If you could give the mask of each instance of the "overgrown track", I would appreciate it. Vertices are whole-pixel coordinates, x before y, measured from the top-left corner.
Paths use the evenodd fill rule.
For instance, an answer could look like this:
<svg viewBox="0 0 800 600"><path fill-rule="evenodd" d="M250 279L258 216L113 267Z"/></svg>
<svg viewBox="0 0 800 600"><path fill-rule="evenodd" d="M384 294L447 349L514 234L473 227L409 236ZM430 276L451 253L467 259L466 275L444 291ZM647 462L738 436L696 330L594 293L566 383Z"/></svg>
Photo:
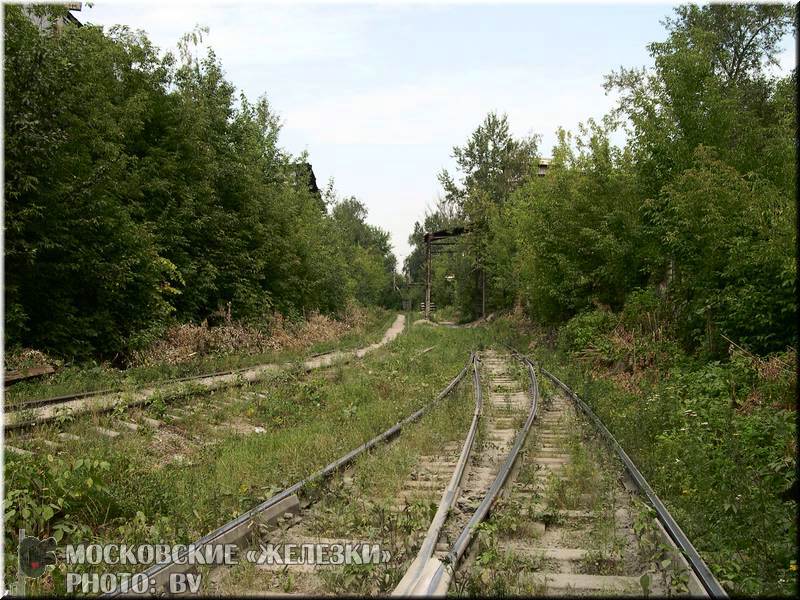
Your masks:
<svg viewBox="0 0 800 600"><path fill-rule="evenodd" d="M640 473L600 421L582 401L551 373L541 370L558 388L542 407L535 429L530 430L539 408L539 392L534 363L512 349L513 356L524 364L530 378L530 407L528 417L485 495L451 546L439 543L439 550L431 557L431 537L437 524L435 520L415 562L393 593L400 595L445 595L453 582L459 592L551 595L600 594L629 595L679 593L726 598L726 594ZM490 395L486 417L492 430L493 408L506 403L520 411L523 405L515 391L508 357L488 352L485 359ZM622 479L608 475L616 465L608 465L608 450L593 445L577 419L576 408L589 417L591 425L613 448L625 466L627 477ZM643 495L656 510L659 521L651 522L649 512L641 512L633 497ZM480 525L493 510L493 522L480 544L472 544ZM457 469L439 507L449 507L450 491L460 474ZM529 430L533 432L523 460L517 460ZM527 521L526 526L502 528L502 523L514 522L521 517ZM499 589L483 586L485 580L510 582ZM457 510L447 522L464 524ZM476 574L481 585L474 585Z"/></svg>
<svg viewBox="0 0 800 600"><path fill-rule="evenodd" d="M483 397L477 360L473 360L473 385L475 400L475 408L469 430L448 484L443 494L439 505L417 555L399 583L394 590L393 595L410 595L425 577L428 571L427 566L433 555L441 532L450 511L454 506L456 502L469 457L474 445L483 406ZM431 463L428 470L434 471L437 463ZM433 473L434 477L439 473Z"/></svg>
<svg viewBox="0 0 800 600"><path fill-rule="evenodd" d="M125 390L121 388L109 388L107 389L81 392L46 398L23 401L9 404L4 407L7 412L11 412L27 410L44 406L62 404L71 401L90 397L121 393ZM161 380L156 383L162 385L167 385L245 372L255 367L241 367L241 368L182 377ZM310 355L308 359L312 359L332 354L337 350L331 350L325 352L317 353Z"/></svg>
<svg viewBox="0 0 800 600"><path fill-rule="evenodd" d="M539 369L556 387L556 391L545 399L526 452L505 495L494 511L489 532L460 568L457 564L459 556L451 552L449 563L457 566L455 577L459 593L512 595L661 594L680 592L698 596L726 597L725 593L660 500L608 430L585 403L549 371ZM594 443L597 433L615 452L625 470L624 475L609 458L607 445ZM446 593L447 585L418 590L427 595ZM513 354L528 364L534 386L536 382L533 363L509 347ZM646 503L654 508L655 521ZM588 423L578 418L582 412Z"/></svg>
<svg viewBox="0 0 800 600"><path fill-rule="evenodd" d="M250 510L230 521L193 543L192 546L197 549L212 545L235 544L240 548L249 547L258 548L258 542L263 542L264 529L272 525L291 522L299 516L301 505L299 495L313 487L321 484L332 475L344 469L359 457L380 444L391 440L396 436L408 425L418 420L442 399L449 395L474 365L475 355L471 354L468 362L455 378L429 403L380 434L349 452L313 474L289 487ZM179 556L178 560L152 567L144 573L149 580L154 583L156 594L166 591L171 576L178 573L185 573L195 569L194 565L184 564L188 551ZM105 597L119 597L137 594L126 585ZM148 589L145 593L149 595L154 590Z"/></svg>
<svg viewBox="0 0 800 600"><path fill-rule="evenodd" d="M591 471L581 465L580 474L584 481L574 482L566 473L579 460L571 455L570 438L576 427L568 405L563 399L548 398L542 405L523 460L504 496L493 512L491 534L483 537L470 557L456 573L457 589L472 593L477 586L487 593L501 592L486 581L504 581L505 593L543 595L602 593L641 595L637 540L611 523L612 537L619 542L612 545L613 556L600 555L595 544L607 531L606 513L595 505L595 491L602 489ZM600 572L589 570L593 559L602 559L605 570ZM621 507L619 514L626 518L629 510ZM612 509L609 515L612 520L616 515Z"/></svg>
<svg viewBox="0 0 800 600"><path fill-rule="evenodd" d="M84 412L102 413L112 411L119 407L127 408L146 404L158 395L166 396L177 395L189 385L207 391L255 382L266 374L290 367L292 363L282 364L271 363L225 371L185 377L156 382L151 386L128 394L114 389L79 393L12 404L3 407L7 417L4 424L5 430L19 429L54 420L66 412L73 414ZM395 339L404 329L406 316L399 314L384 335L381 341L362 348L350 351L332 351L315 355L303 362L302 367L307 371L361 357Z"/></svg>
<svg viewBox="0 0 800 600"><path fill-rule="evenodd" d="M577 409L586 416L600 435L619 458L637 493L645 497L656 513L658 532L665 542L680 552L672 552L673 568L688 570L688 591L694 595L707 595L711 597L726 598L727 594L702 559L699 554L665 506L649 485L644 477L607 428L582 399L554 375L542 367L541 372L556 385L562 398L571 400Z"/></svg>
<svg viewBox="0 0 800 600"><path fill-rule="evenodd" d="M521 363L530 374L530 392L507 368L511 357L489 351L484 354L484 364L491 374L489 404L484 403L480 372L481 361L474 354L471 361L475 405L470 425L460 446L448 444L435 454L419 456L414 470L404 484L386 520L396 523L405 519L414 525L405 531L406 541L419 549L409 565L406 553L389 557L381 583L399 579L393 593L397 595L444 593L453 569L469 546L476 527L486 516L508 479L536 413L536 387L532 369ZM275 511L276 527L260 529L250 548L261 548L264 558L274 549L285 558L289 547L296 557L307 558L314 555L297 553L297 549L313 547L396 548L379 530L378 537L353 539L343 538L325 503L305 502L298 499ZM304 595L343 590L337 587L337 581L345 585L348 578L357 577L360 564L336 566L306 561L288 563L281 561L258 565L257 570L273 576L257 578L259 583L244 583L212 573L210 579L219 585L206 591L217 594L299 593ZM428 523L415 521L409 517L422 507L428 506L434 496L440 498L435 513ZM358 589L362 592L377 593L388 590L373 583ZM286 587L275 587L281 580Z"/></svg>
<svg viewBox="0 0 800 600"><path fill-rule="evenodd" d="M426 596L440 596L448 593L524 595L661 594L680 592L701 596L726 597L724 592L639 472L602 423L566 385L522 355L512 350L472 353L467 364L436 398L382 433L195 542L193 549L234 544L239 548L238 558L250 571L224 566L202 567L204 592L223 595L352 592L355 578L359 593ZM344 469L372 471L358 457L395 437L452 392L471 370L474 401L471 424L448 428L446 442L433 451L413 452L415 466L395 497L391 484L374 512L383 482L363 497L351 493L353 482ZM166 592L173 575L197 570L180 557L172 563L156 565L144 573L152 584L147 591ZM540 396L537 370L553 383L555 391ZM357 514L364 507L370 515L344 522L336 516ZM605 446L606 441L622 461L624 477ZM364 460L388 464L388 451ZM461 395L445 406L461 411ZM135 593L125 587L110 596ZM646 510L646 502L654 507L653 515Z"/></svg>
<svg viewBox="0 0 800 600"><path fill-rule="evenodd" d="M444 528L435 519L417 557L406 575L394 591L394 595L442 595L446 594L456 568L472 542L477 528L485 518L507 482L536 414L538 392L534 371L528 367L530 378L530 393L526 394L519 381L515 381L509 367L509 357L488 350L484 355L486 368L489 372L489 403L482 415L487 436L473 457L470 476L462 485L458 501L453 502L452 484L462 475L456 470L438 510L454 508ZM527 408L527 417L518 431L514 425L525 413ZM439 538L438 551L431 556L432 542ZM480 395L480 383L476 368L477 389ZM470 450L465 444L464 453Z"/></svg>

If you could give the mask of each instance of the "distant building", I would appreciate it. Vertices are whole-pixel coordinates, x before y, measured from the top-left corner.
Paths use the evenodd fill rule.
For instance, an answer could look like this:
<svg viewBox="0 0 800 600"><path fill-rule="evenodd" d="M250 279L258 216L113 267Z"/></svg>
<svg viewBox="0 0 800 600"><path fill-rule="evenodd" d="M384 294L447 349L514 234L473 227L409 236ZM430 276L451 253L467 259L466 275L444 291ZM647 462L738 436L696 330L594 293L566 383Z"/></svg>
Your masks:
<svg viewBox="0 0 800 600"><path fill-rule="evenodd" d="M46 13L41 6L37 7L32 5L23 5L23 10L33 24L37 26L42 33L50 32L52 30L57 33L63 30L66 24L81 26L82 24L72 13L71 11L80 12L82 8L82 2L61 3L60 5L66 9L63 15L56 17ZM59 4L54 4L52 6L59 6Z"/></svg>
<svg viewBox="0 0 800 600"><path fill-rule="evenodd" d="M549 168L552 158L540 158L539 161L537 175L540 176L544 176Z"/></svg>
<svg viewBox="0 0 800 600"><path fill-rule="evenodd" d="M326 210L325 202L322 197L322 193L317 184L317 181L311 164L307 162L299 162L294 165L294 177L293 182L296 187L307 189L317 201L322 211Z"/></svg>
<svg viewBox="0 0 800 600"><path fill-rule="evenodd" d="M315 175L311 164L307 162L303 163L303 167L307 172L307 178L308 188L311 193L317 198L321 199L321 191L318 187Z"/></svg>

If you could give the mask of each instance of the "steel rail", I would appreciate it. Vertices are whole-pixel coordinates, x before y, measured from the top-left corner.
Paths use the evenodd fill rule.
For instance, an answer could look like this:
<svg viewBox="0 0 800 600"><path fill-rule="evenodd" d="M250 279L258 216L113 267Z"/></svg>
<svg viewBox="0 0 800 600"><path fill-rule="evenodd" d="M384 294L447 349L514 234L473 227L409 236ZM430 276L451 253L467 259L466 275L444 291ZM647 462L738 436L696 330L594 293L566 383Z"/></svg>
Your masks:
<svg viewBox="0 0 800 600"><path fill-rule="evenodd" d="M285 362L283 363L265 363L241 367L235 369L157 381L146 383L133 390L122 388L113 388L101 390L80 392L62 396L12 403L3 406L3 413L8 414L37 409L50 405L67 404L72 401L101 396L110 396L107 405L91 408L87 412L101 414L113 411L117 407L120 398L113 398L127 391L139 394L153 392L158 387L189 381L196 381L262 370L284 370L297 363ZM356 358L362 358L369 349L374 348L375 344L363 348L351 350L334 349L314 354L300 360L304 371L309 372L315 369L330 366L330 364L308 365L309 361L319 357L338 353L345 364ZM43 418L36 418L19 422L3 424L4 429L8 431L27 428L57 419L54 415ZM148 403L148 396L127 404L128 407L139 406ZM237 387L247 382L238 380L228 382L224 387Z"/></svg>
<svg viewBox="0 0 800 600"><path fill-rule="evenodd" d="M103 395L124 391L115 387L114 389L109 389L81 392L60 396L9 403L4 406L4 412L13 412L36 408L53 404L58 404L72 400L81 399L97 395Z"/></svg>
<svg viewBox="0 0 800 600"><path fill-rule="evenodd" d="M105 395L130 391L120 387L101 390L94 390L53 397L10 403L4 407L6 412L13 412L76 400L99 395ZM223 371L213 372L155 381L145 383L137 388L140 391L154 385L165 385L200 379L215 377L234 374L270 364L278 366L293 363L262 363L254 365ZM310 355L304 360L308 360L333 353L338 350L330 350L325 352L317 353Z"/></svg>
<svg viewBox="0 0 800 600"><path fill-rule="evenodd" d="M310 483L322 480L354 461L357 457L380 443L388 440L396 435L407 425L421 418L425 413L454 389L463 378L475 360L475 353L471 353L468 362L455 378L431 401L415 412L409 415L382 433L355 448L326 466L287 488L194 542L191 546L196 549L215 542L229 532L254 520L260 514L299 491ZM190 554L188 548L171 562L150 567L143 573L152 581L157 576L172 569ZM130 592L131 581L124 581L118 589L103 595L108 598L121 596Z"/></svg>
<svg viewBox="0 0 800 600"><path fill-rule="evenodd" d="M638 488L647 498L656 511L658 519L661 523L669 536L685 557L703 587L710 596L717 598L727 598L728 596L724 589L707 566L678 524L650 486L642 474L608 429L591 409L576 393L553 374L540 365L541 372L566 393L590 419L622 461L626 470L633 480Z"/></svg>
<svg viewBox="0 0 800 600"><path fill-rule="evenodd" d="M410 596L425 574L425 568L432 556L442 527L446 520L450 510L457 500L457 491L463 477L466 465L473 447L483 406L482 388L478 368L479 362L477 355L473 355L473 386L475 398L475 407L471 423L457 463L452 476L443 494L437 510L417 555L399 583L392 592L391 596Z"/></svg>
<svg viewBox="0 0 800 600"><path fill-rule="evenodd" d="M446 594L454 571L472 541L477 527L486 517L505 484L523 445L537 413L539 392L538 383L532 361L521 355L514 356L527 366L530 380L531 406L528 417L523 427L518 433L513 446L500 469L486 495L456 540L444 561L439 561L424 591L424 595L429 596Z"/></svg>

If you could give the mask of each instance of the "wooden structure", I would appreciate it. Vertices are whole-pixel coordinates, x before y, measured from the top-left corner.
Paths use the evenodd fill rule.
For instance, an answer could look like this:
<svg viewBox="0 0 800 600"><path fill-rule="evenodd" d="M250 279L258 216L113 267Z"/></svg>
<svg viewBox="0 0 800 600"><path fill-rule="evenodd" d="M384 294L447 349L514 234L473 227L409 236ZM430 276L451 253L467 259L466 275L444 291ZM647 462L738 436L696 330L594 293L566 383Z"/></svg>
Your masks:
<svg viewBox="0 0 800 600"><path fill-rule="evenodd" d="M18 381L55 373L55 368L50 365L43 365L45 366L26 368L17 370L5 371L5 386Z"/></svg>

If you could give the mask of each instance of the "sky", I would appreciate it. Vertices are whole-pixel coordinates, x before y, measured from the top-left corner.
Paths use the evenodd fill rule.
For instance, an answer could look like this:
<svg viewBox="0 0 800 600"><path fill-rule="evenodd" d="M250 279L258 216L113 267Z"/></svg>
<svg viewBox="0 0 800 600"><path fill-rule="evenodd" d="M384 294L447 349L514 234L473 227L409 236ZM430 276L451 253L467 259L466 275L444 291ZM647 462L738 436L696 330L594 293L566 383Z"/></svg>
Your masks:
<svg viewBox="0 0 800 600"><path fill-rule="evenodd" d="M306 150L321 188L332 178L340 197L355 196L368 207L369 222L388 231L400 265L410 251L407 240L415 221L421 220L442 193L436 176L443 167L453 170L452 146L463 144L489 111L507 112L514 135L539 134L541 154L549 157L558 126L575 130L579 122L602 117L615 103L603 90L604 76L621 67L651 66L646 44L667 37L661 20L672 12L671 4L452 4L354 3L349 4L197 2L192 3L96 0L75 14L81 22L109 26L117 23L144 30L161 50L174 50L180 36L201 24L210 30L204 41L218 55L229 81L252 100L264 94L283 122L280 145L295 155ZM787 70L794 65L794 48L788 43L780 61Z"/></svg>

